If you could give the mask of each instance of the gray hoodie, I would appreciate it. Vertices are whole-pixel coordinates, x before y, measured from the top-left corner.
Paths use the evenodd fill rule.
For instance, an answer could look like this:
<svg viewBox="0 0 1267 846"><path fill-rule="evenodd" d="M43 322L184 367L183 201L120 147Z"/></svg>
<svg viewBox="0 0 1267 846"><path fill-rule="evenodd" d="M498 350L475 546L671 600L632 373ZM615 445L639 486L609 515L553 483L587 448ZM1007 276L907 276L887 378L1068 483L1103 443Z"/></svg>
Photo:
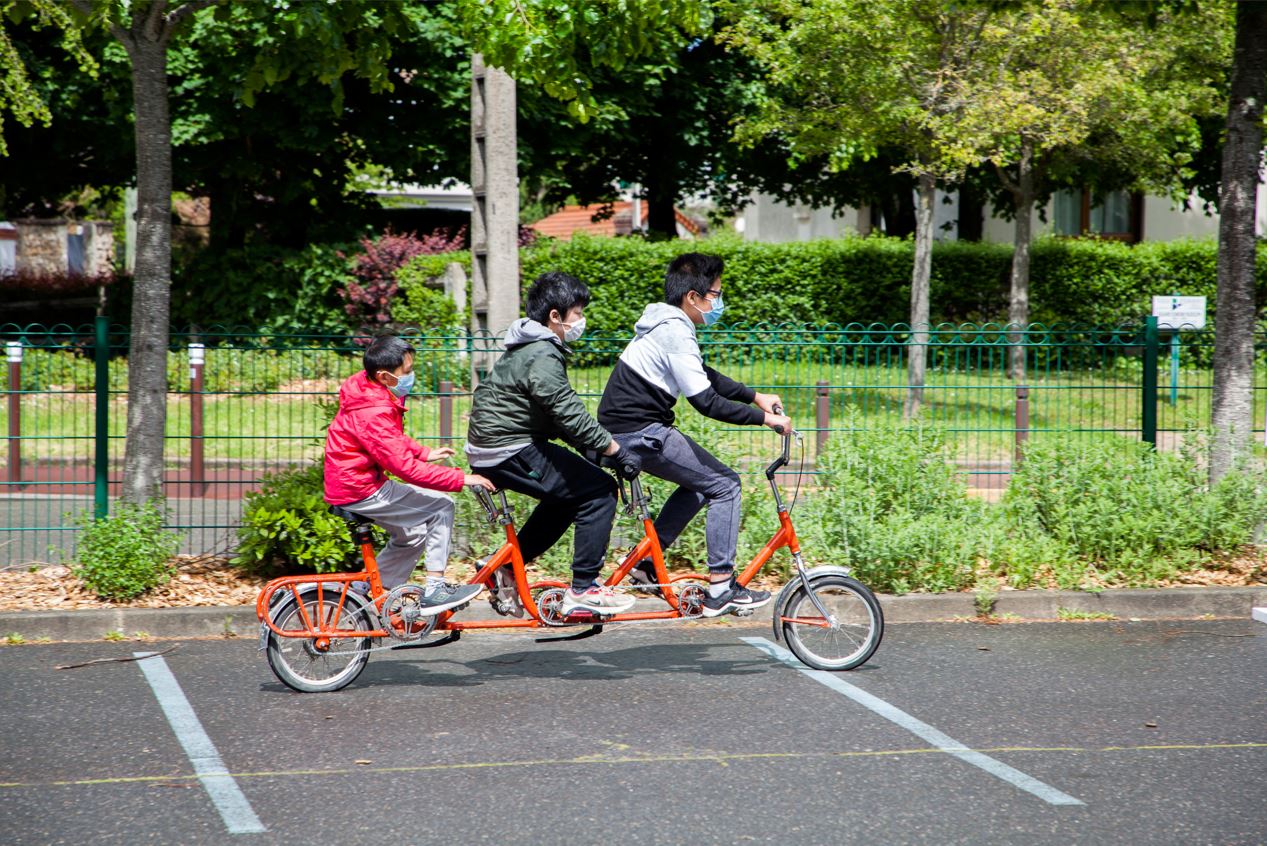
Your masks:
<svg viewBox="0 0 1267 846"><path fill-rule="evenodd" d="M765 414L750 405L756 392L704 365L696 336L695 325L681 308L663 303L648 304L635 326L635 336L622 353L605 390L598 411L599 422L610 431L620 433L636 431L653 423L672 425L675 418L672 409L679 397L684 396L703 415L726 422L741 424L761 424Z"/></svg>

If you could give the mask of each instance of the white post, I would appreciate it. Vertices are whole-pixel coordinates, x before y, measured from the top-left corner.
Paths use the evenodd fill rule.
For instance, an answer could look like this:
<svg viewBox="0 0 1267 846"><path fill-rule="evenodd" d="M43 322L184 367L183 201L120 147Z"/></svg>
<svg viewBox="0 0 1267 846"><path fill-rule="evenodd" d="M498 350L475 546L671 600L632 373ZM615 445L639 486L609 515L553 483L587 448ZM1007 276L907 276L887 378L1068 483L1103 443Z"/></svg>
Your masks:
<svg viewBox="0 0 1267 846"><path fill-rule="evenodd" d="M472 160L471 181L473 200L471 229L473 309L477 328L499 338L520 313L518 246L519 201L517 167L516 98L515 81L502 70L486 67L480 54L472 56Z"/></svg>

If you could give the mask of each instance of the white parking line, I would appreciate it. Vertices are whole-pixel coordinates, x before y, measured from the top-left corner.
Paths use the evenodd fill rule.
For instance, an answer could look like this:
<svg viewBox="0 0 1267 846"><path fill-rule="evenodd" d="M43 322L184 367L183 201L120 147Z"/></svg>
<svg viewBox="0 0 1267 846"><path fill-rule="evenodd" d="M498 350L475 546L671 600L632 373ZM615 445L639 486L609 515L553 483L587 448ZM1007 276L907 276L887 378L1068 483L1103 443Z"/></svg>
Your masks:
<svg viewBox="0 0 1267 846"><path fill-rule="evenodd" d="M150 685L179 742L185 751L196 773L231 834L258 833L266 831L220 757L163 657L147 652L135 652L134 657L146 659L136 662Z"/></svg>
<svg viewBox="0 0 1267 846"><path fill-rule="evenodd" d="M1267 623L1267 607L1254 607L1252 610L1251 618L1260 622Z"/></svg>
<svg viewBox="0 0 1267 846"><path fill-rule="evenodd" d="M989 756L966 747L935 728L881 699L842 679L836 674L807 668L791 652L764 638L742 636L741 640L826 686L848 697L863 706L903 728L935 747L983 770L1053 805L1084 805L1081 801Z"/></svg>

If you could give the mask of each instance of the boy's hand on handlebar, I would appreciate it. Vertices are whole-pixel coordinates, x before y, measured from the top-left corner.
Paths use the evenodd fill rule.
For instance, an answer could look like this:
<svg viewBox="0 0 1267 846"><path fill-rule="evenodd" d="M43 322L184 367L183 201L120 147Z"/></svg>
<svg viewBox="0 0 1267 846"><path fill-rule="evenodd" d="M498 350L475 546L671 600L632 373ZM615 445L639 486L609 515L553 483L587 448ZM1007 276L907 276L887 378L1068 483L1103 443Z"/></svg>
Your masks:
<svg viewBox="0 0 1267 846"><path fill-rule="evenodd" d="M782 414L782 399L776 394L768 394L757 392L753 401L760 409L768 414ZM767 421L766 425L770 425Z"/></svg>
<svg viewBox="0 0 1267 846"><path fill-rule="evenodd" d="M464 474L464 485L484 488L490 492L495 492L496 488L495 484L485 477L477 474Z"/></svg>
<svg viewBox="0 0 1267 846"><path fill-rule="evenodd" d="M426 461L429 463L436 463L452 457L456 455L456 449L449 447L436 447L430 449Z"/></svg>
<svg viewBox="0 0 1267 846"><path fill-rule="evenodd" d="M764 425L770 428L779 434L786 434L792 430L791 418L785 415L767 412L764 421Z"/></svg>
<svg viewBox="0 0 1267 846"><path fill-rule="evenodd" d="M613 455L608 457L608 461L612 462L621 478L628 480L635 478L641 472L641 462L638 456L628 449L621 448Z"/></svg>

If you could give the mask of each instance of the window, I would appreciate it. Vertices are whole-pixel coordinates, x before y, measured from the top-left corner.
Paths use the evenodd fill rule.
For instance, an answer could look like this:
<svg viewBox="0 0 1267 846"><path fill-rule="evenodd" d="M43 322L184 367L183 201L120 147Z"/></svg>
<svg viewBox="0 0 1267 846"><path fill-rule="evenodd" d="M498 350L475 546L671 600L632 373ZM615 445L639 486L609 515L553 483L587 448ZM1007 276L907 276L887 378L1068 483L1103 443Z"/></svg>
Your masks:
<svg viewBox="0 0 1267 846"><path fill-rule="evenodd" d="M1142 194L1118 191L1094 198L1090 191L1058 191L1053 198L1053 221L1056 234L1071 237L1087 236L1133 243L1139 241L1142 231Z"/></svg>

